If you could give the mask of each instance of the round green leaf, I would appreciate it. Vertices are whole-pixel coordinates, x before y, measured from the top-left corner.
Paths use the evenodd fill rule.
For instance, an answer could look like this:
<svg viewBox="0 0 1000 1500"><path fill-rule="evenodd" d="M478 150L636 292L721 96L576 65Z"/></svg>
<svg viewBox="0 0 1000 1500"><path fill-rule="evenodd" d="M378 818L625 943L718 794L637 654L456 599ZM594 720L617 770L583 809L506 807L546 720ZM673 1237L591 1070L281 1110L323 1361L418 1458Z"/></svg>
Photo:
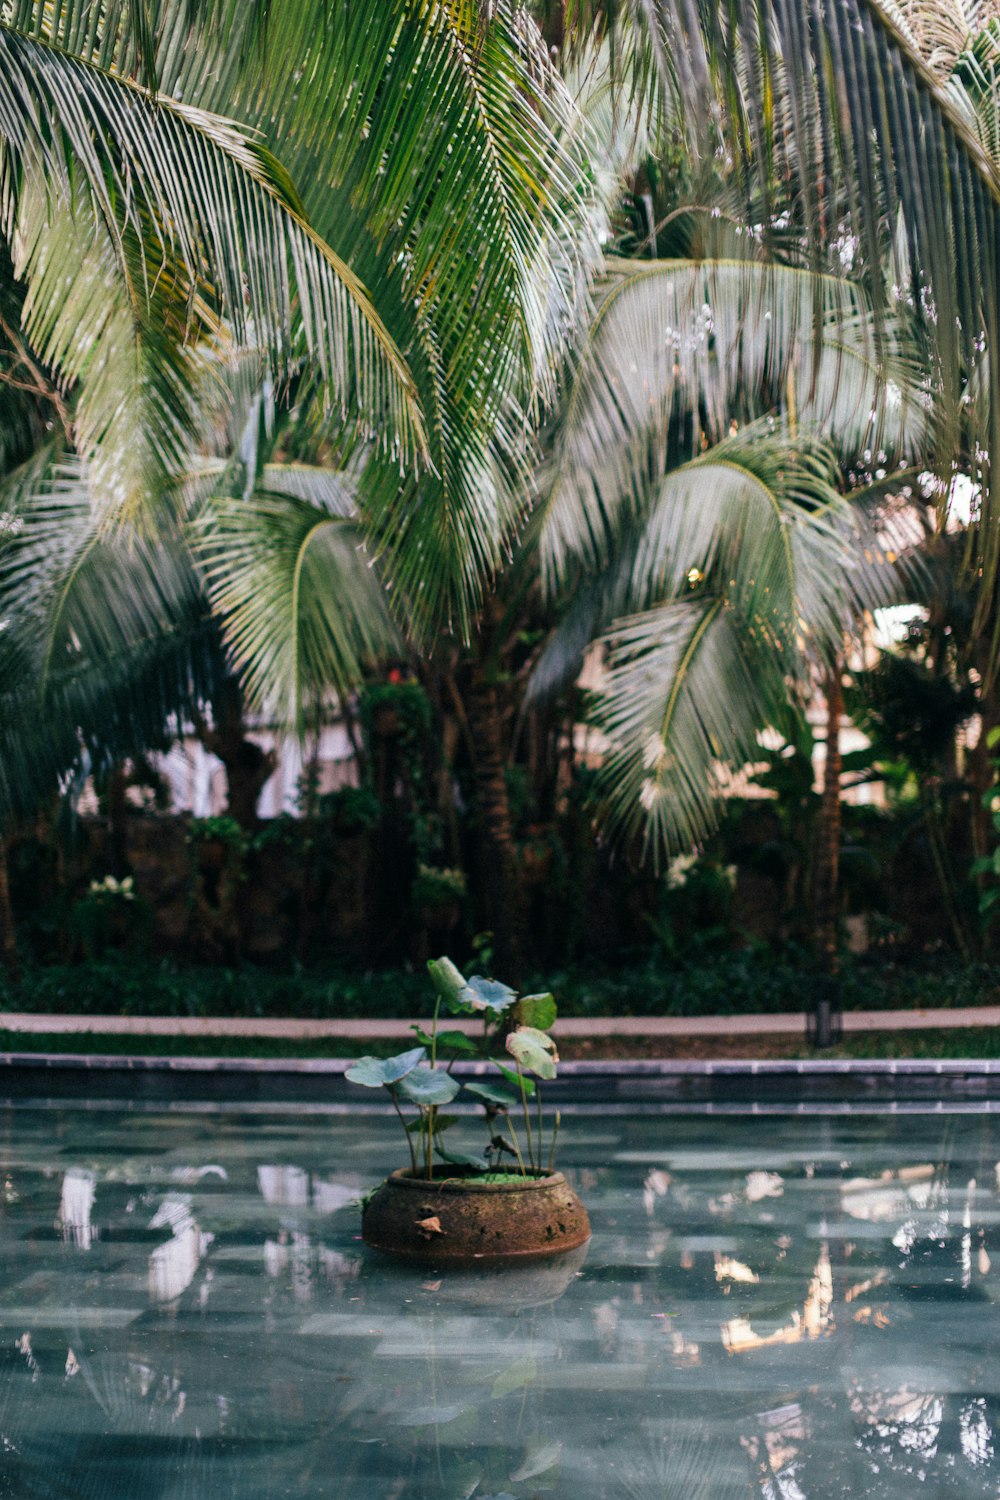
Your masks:
<svg viewBox="0 0 1000 1500"><path fill-rule="evenodd" d="M557 1005L550 992L522 997L517 1003L516 1016L518 1023L547 1032L557 1020Z"/></svg>
<svg viewBox="0 0 1000 1500"><path fill-rule="evenodd" d="M438 1154L443 1160L452 1165L473 1167L482 1171L486 1166L486 1147L478 1155L458 1150L452 1151L444 1147L435 1137L435 1143Z"/></svg>
<svg viewBox="0 0 1000 1500"><path fill-rule="evenodd" d="M476 975L472 977L460 992L459 1000L462 1005L476 1012L488 1012L495 1015L500 1015L510 1007L516 999L516 991L500 982Z"/></svg>
<svg viewBox="0 0 1000 1500"><path fill-rule="evenodd" d="M387 1059L366 1056L358 1059L345 1073L345 1079L370 1088L393 1086L411 1072L426 1057L426 1048L421 1046Z"/></svg>
<svg viewBox="0 0 1000 1500"><path fill-rule="evenodd" d="M449 1103L459 1091L460 1085L448 1073L426 1067L419 1067L408 1074L400 1085L400 1093L412 1102L422 1106L437 1106Z"/></svg>
<svg viewBox="0 0 1000 1500"><path fill-rule="evenodd" d="M526 1069L542 1079L553 1079L556 1075L556 1064L558 1057L554 1041L546 1033L528 1026L521 1026L506 1038L506 1046L509 1053Z"/></svg>
<svg viewBox="0 0 1000 1500"><path fill-rule="evenodd" d="M434 1134L436 1139L444 1131L458 1123L458 1116L442 1114L436 1114L434 1118ZM407 1124L406 1128L409 1133L416 1134L422 1132L425 1126L425 1122L422 1116L413 1119Z"/></svg>

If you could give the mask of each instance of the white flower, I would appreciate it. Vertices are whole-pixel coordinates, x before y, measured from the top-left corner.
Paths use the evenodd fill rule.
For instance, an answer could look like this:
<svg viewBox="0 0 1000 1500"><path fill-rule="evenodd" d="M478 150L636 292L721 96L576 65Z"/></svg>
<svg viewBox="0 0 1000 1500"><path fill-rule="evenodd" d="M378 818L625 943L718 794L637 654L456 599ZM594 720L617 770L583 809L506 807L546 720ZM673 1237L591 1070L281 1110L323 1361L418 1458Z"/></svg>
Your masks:
<svg viewBox="0 0 1000 1500"><path fill-rule="evenodd" d="M689 873L698 861L698 855L693 853L685 855L679 855L670 861L666 873L666 881L669 889L679 889L686 885Z"/></svg>

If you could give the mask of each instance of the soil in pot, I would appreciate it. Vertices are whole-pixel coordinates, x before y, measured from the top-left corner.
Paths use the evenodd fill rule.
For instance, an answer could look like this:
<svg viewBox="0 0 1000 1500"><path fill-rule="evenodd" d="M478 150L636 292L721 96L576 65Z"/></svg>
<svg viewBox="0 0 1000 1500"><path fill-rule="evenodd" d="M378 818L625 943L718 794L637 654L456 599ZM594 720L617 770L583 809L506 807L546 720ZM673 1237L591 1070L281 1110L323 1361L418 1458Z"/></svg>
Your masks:
<svg viewBox="0 0 1000 1500"><path fill-rule="evenodd" d="M365 1205L361 1231L366 1244L391 1255L430 1265L470 1266L515 1263L561 1255L586 1243L592 1235L586 1210L561 1173L538 1173L524 1177L505 1174L494 1180L469 1171L456 1170L455 1175L428 1180L401 1169L384 1182Z"/></svg>

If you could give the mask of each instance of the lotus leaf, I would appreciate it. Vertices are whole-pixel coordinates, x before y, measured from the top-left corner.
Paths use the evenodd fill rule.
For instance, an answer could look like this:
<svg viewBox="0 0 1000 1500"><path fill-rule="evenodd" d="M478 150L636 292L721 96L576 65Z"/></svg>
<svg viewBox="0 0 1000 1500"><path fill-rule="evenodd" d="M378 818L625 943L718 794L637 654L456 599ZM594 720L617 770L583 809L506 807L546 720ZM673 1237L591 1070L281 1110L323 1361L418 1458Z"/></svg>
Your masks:
<svg viewBox="0 0 1000 1500"><path fill-rule="evenodd" d="M478 1154L469 1153L458 1150L451 1151L438 1142L436 1142L438 1154L443 1160L452 1165L472 1167L482 1172L487 1165L485 1148Z"/></svg>
<svg viewBox="0 0 1000 1500"><path fill-rule="evenodd" d="M400 1084L400 1093L412 1102L422 1106L437 1106L449 1103L459 1091L460 1084L447 1073L427 1067L419 1067L410 1072Z"/></svg>
<svg viewBox="0 0 1000 1500"><path fill-rule="evenodd" d="M466 980L451 959L444 957L428 961L428 970L437 995L453 1013L463 1008L458 996L466 987Z"/></svg>
<svg viewBox="0 0 1000 1500"><path fill-rule="evenodd" d="M536 1093L536 1085L533 1079L522 1074L519 1076L515 1071L504 1066L498 1062L496 1066L501 1074L519 1093L523 1084L525 1094L530 1097Z"/></svg>
<svg viewBox="0 0 1000 1500"><path fill-rule="evenodd" d="M459 1001L463 1007L475 1012L488 1012L498 1016L510 1007L516 999L516 991L500 982L476 975L472 977L460 992Z"/></svg>
<svg viewBox="0 0 1000 1500"><path fill-rule="evenodd" d="M558 1055L553 1039L545 1033L532 1027L522 1026L506 1038L506 1048L520 1065L542 1079L555 1079Z"/></svg>
<svg viewBox="0 0 1000 1500"><path fill-rule="evenodd" d="M549 993L523 996L518 1002L516 1010L516 1017L519 1024L528 1026L547 1032L557 1020L557 1006L553 996Z"/></svg>
<svg viewBox="0 0 1000 1500"><path fill-rule="evenodd" d="M467 1091L486 1101L502 1108L507 1109L519 1103L519 1096L512 1091L497 1084L470 1083L466 1085Z"/></svg>
<svg viewBox="0 0 1000 1500"><path fill-rule="evenodd" d="M426 1055L426 1047L420 1046L387 1059L365 1056L358 1059L344 1074L347 1080L369 1088L392 1087L416 1068Z"/></svg>
<svg viewBox="0 0 1000 1500"><path fill-rule="evenodd" d="M522 1464L510 1474L510 1479L515 1482L522 1482L539 1476L555 1465L559 1461L562 1446L561 1442L556 1441L537 1448L530 1452Z"/></svg>
<svg viewBox="0 0 1000 1500"><path fill-rule="evenodd" d="M458 1123L458 1117L453 1115L436 1114L434 1120L434 1133L437 1137L443 1132ZM408 1133L419 1134L424 1128L424 1117L420 1116L408 1123L407 1128Z"/></svg>

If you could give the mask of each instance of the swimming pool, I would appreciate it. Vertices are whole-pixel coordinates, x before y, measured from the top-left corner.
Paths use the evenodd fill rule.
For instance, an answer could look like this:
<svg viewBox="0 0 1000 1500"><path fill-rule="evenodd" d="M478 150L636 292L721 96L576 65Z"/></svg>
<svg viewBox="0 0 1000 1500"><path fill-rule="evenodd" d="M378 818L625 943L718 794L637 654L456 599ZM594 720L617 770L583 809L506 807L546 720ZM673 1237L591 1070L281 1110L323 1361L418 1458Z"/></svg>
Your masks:
<svg viewBox="0 0 1000 1500"><path fill-rule="evenodd" d="M316 1500L531 1500L536 1497L825 1500L829 1497L996 1496L1000 1491L1000 1347L996 1309L1000 1279L1000 1119L984 1112L566 1115L560 1163L588 1204L595 1234L584 1258L535 1272L433 1275L384 1263L361 1246L356 1198L399 1162L398 1126L379 1114L357 1119L309 1109L22 1107L3 1110L0 1149L0 1496L76 1500Z"/></svg>

